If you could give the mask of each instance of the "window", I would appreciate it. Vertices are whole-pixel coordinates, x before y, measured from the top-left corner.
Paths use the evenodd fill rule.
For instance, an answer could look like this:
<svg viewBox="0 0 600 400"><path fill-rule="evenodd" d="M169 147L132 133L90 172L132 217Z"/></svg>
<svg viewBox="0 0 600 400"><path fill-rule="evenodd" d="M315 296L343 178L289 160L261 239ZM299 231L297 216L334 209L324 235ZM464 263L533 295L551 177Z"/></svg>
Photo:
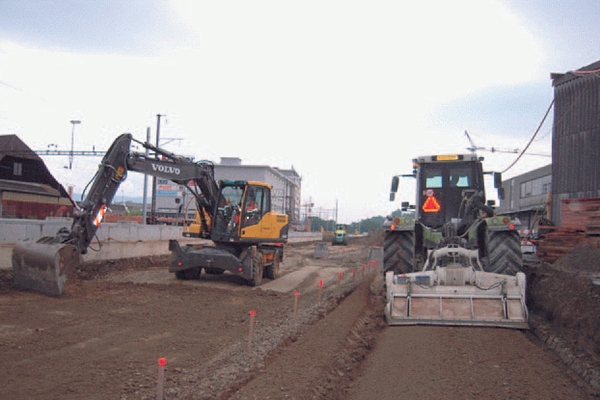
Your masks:
<svg viewBox="0 0 600 400"><path fill-rule="evenodd" d="M22 176L22 163L15 162L13 166L13 175L18 176Z"/></svg>
<svg viewBox="0 0 600 400"><path fill-rule="evenodd" d="M219 204L222 205L232 205L236 206L241 204L241 200L243 192L243 188L236 186L228 186L223 188L222 192L222 196L225 204Z"/></svg>
<svg viewBox="0 0 600 400"><path fill-rule="evenodd" d="M551 174L543 177L537 178L527 181L521 183L520 192L520 198L524 198L528 197L541 195L549 193L551 189Z"/></svg>
<svg viewBox="0 0 600 400"><path fill-rule="evenodd" d="M425 184L426 188L441 188L443 183L442 174L442 170L440 169L429 169L425 171Z"/></svg>
<svg viewBox="0 0 600 400"><path fill-rule="evenodd" d="M470 187L471 183L471 168L454 168L449 171L449 186L452 187L466 188Z"/></svg>
<svg viewBox="0 0 600 400"><path fill-rule="evenodd" d="M247 192L245 203L245 218L243 226L248 226L257 224L265 213L270 210L270 198L268 189L263 187L250 187Z"/></svg>

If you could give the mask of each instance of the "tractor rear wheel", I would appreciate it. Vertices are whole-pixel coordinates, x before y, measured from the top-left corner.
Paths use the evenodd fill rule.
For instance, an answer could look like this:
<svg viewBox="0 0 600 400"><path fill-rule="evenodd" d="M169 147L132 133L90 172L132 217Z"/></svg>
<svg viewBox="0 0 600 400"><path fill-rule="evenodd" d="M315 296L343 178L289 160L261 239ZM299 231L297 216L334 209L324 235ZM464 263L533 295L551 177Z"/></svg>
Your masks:
<svg viewBox="0 0 600 400"><path fill-rule="evenodd" d="M486 272L509 275L516 275L516 273L522 271L523 264L520 240L516 231L488 231L487 234L486 246L487 260L483 265Z"/></svg>
<svg viewBox="0 0 600 400"><path fill-rule="evenodd" d="M386 232L384 244L384 272L391 271L395 274L408 273L414 272L416 270L415 263L415 233L412 231L403 231L399 232Z"/></svg>

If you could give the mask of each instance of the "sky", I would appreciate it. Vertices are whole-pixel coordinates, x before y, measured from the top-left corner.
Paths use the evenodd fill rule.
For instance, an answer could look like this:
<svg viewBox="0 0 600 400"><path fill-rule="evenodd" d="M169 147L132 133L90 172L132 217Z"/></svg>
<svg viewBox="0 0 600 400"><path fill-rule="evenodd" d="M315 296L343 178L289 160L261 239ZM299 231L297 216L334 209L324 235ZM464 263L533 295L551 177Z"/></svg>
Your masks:
<svg viewBox="0 0 600 400"><path fill-rule="evenodd" d="M395 202L388 201L391 177L412 172L412 159L425 154L468 153L472 141L485 159L484 170L502 172L505 179L551 163L552 111L523 157L509 168L537 131L554 96L550 75L577 69L600 60L600 2L593 0L470 0L411 2L396 0L213 1L175 0L84 1L68 0L0 0L0 134L16 134L33 150L57 149L70 151L72 136L75 150L106 150L118 135L127 132L144 141L148 127L154 144L158 114L162 114L160 127L161 147L178 154L219 162L221 157L240 157L244 165L262 165L295 170L302 178L302 202L345 223L392 213L404 201L414 202L414 182L401 182L401 191ZM67 156L42 156L58 182L80 194L101 161L96 157L76 157L70 170ZM115 200L142 195L143 177L132 172L120 188Z"/></svg>

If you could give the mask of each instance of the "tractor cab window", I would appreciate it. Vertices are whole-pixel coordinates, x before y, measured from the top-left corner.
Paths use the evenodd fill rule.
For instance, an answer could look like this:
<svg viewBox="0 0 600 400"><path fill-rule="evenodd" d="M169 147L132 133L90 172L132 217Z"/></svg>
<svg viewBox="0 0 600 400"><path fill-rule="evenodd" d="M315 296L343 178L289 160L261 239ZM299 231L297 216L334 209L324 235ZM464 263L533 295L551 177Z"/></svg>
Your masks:
<svg viewBox="0 0 600 400"><path fill-rule="evenodd" d="M453 167L451 168L431 168L424 171L425 179L425 187L429 189L437 189L446 187L467 188L471 187L472 183L472 169L468 167Z"/></svg>
<svg viewBox="0 0 600 400"><path fill-rule="evenodd" d="M425 187L429 189L437 188L441 188L443 185L443 174L441 168L433 168L425 170Z"/></svg>
<svg viewBox="0 0 600 400"><path fill-rule="evenodd" d="M448 186L450 187L469 188L471 185L471 175L472 171L471 168L453 168L449 170L448 181Z"/></svg>

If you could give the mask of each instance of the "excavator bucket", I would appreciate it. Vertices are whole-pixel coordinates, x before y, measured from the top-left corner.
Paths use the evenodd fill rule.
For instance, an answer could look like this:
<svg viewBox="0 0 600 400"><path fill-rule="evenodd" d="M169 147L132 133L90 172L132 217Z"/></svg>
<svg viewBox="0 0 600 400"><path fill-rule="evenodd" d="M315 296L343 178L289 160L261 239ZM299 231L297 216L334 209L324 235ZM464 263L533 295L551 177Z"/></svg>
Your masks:
<svg viewBox="0 0 600 400"><path fill-rule="evenodd" d="M69 244L57 243L47 243L49 238L43 238L35 242L19 242L13 249L12 255L13 275L13 285L17 287L38 292L52 296L61 296L66 278L66 272L70 270L74 267L82 263L81 255L75 246Z"/></svg>
<svg viewBox="0 0 600 400"><path fill-rule="evenodd" d="M386 319L389 325L430 325L483 326L528 329L528 313L525 301L526 279L524 274L520 272L513 276L482 272L462 267L445 267L417 273L402 274L386 273Z"/></svg>

